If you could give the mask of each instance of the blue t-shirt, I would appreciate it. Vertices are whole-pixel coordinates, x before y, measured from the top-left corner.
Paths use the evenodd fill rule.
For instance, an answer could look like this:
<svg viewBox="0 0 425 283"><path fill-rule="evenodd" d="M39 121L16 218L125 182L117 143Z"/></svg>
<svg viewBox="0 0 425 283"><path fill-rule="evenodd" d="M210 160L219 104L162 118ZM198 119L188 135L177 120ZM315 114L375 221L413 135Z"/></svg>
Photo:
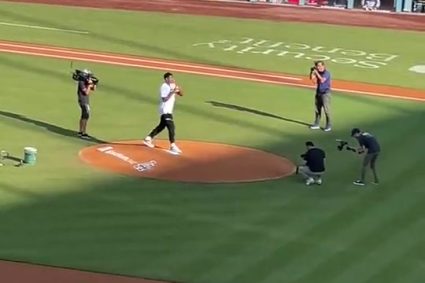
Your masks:
<svg viewBox="0 0 425 283"><path fill-rule="evenodd" d="M331 76L329 71L325 70L324 72L319 72L319 74L326 80L322 83L318 78L317 83L317 88L316 90L317 94L321 95L324 94L329 93L331 89Z"/></svg>

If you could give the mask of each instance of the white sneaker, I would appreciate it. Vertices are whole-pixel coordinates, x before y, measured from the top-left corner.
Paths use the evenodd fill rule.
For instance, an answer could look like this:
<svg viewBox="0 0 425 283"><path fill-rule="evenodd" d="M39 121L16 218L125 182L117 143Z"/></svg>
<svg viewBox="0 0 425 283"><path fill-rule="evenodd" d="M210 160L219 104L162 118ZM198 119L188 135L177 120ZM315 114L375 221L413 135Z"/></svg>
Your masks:
<svg viewBox="0 0 425 283"><path fill-rule="evenodd" d="M154 148L155 146L153 143L151 138L150 137L146 137L143 142L146 146L150 148Z"/></svg>
<svg viewBox="0 0 425 283"><path fill-rule="evenodd" d="M309 178L307 179L305 184L308 186L314 183L315 182L313 178Z"/></svg>
<svg viewBox="0 0 425 283"><path fill-rule="evenodd" d="M177 153L178 154L183 152L176 146L178 145L172 144L170 147L170 151L174 153Z"/></svg>
<svg viewBox="0 0 425 283"><path fill-rule="evenodd" d="M315 180L315 183L319 185L323 184L322 183L322 180L323 179L319 178Z"/></svg>
<svg viewBox="0 0 425 283"><path fill-rule="evenodd" d="M310 129L315 130L321 129L320 128L320 126L318 125L312 125L311 124Z"/></svg>

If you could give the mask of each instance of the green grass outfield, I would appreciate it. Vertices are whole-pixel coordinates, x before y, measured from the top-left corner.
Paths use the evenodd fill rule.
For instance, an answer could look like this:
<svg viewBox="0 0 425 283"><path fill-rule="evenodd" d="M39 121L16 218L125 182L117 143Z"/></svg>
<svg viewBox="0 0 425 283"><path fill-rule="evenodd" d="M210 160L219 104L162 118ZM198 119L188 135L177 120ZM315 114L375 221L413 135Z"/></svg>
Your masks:
<svg viewBox="0 0 425 283"><path fill-rule="evenodd" d="M181 74L175 74L188 93L176 105L178 139L206 140L254 147L276 153L297 161L306 140L313 140L326 149L328 156L328 173L323 187L308 190L297 177L261 183L221 185L200 185L144 180L111 174L88 167L78 160L78 150L91 143L73 137L79 114L76 102L75 86L70 78L69 61L0 54L2 88L0 120L1 147L20 157L24 146L35 145L39 150L37 166L18 168L7 166L0 168L0 258L32 262L192 283L390 283L416 283L425 278L424 253L425 212L423 167L425 156L421 149L425 142L423 127L425 104L336 93L333 98L335 125L332 133L312 132L297 123L285 122L285 118L310 123L312 118L312 94L309 90ZM423 83L423 76L406 72L406 68L422 55L423 33L414 33L225 19L9 4L1 3L0 10L2 21L90 30L97 36L78 35L0 26L0 39L42 43L219 64L225 64L298 73L308 69L309 61L289 60L277 65L275 57L240 56L236 54L193 48L191 42L245 34L258 38L263 37L308 42L316 41L311 36L321 29L328 45L338 33L338 45L361 49L361 39L370 36L366 50L403 54L393 68L363 72L347 66L330 65L337 78L416 87ZM113 140L142 138L157 121L157 92L162 72L93 64L88 64L102 80L102 85L92 98L93 117L89 125L92 134L102 139ZM334 139L347 138L353 125L369 130L379 137L384 150L379 166L382 182L379 188L356 189L350 184L359 174L360 158L348 152L337 152ZM211 106L207 101L227 103L278 115L280 119ZM106 23L111 15L113 23ZM75 67L87 66L79 62ZM396 33L399 39L392 43Z"/></svg>
<svg viewBox="0 0 425 283"><path fill-rule="evenodd" d="M70 30L88 30L91 34L77 34L4 26L0 25L0 34L3 39L108 51L223 65L244 67L300 74L307 74L312 61L305 58L321 59L317 55L327 55L341 63L328 63L333 73L335 78L391 85L395 85L425 89L423 82L423 75L410 72L409 68L414 65L423 65L423 49L425 38L421 32L407 32L388 30L332 26L328 25L275 22L153 13L62 7L55 7L43 5L17 4L2 2L0 8L0 17L2 22L6 22L59 28ZM252 38L257 42L261 40L269 40L265 45L272 45L278 42L286 43L273 49L292 52L278 56L280 52L276 51L269 55L257 54L251 52L237 53L251 44L238 44L244 38ZM377 61L365 58L378 53L384 53L399 56L389 61L378 60L388 64L377 69L354 67L351 60L370 62ZM215 48L209 48L204 45L196 47L192 44L223 40L231 40L230 44L217 44ZM232 51L222 51L226 48L230 48L235 44L239 46ZM256 48L254 52L265 51L270 48ZM323 47L318 52L312 51L312 47ZM360 51L369 54L366 56L358 56ZM287 49L282 46L289 45L293 48ZM311 48L304 50L307 44Z"/></svg>

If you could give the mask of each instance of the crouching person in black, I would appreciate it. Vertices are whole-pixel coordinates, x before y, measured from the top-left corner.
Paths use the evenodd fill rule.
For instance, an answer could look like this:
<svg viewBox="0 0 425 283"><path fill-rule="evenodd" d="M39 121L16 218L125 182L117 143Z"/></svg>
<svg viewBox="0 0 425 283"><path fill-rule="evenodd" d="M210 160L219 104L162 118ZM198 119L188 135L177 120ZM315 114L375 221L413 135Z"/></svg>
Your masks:
<svg viewBox="0 0 425 283"><path fill-rule="evenodd" d="M305 160L305 164L297 167L297 172L305 177L306 181L305 180L306 185L316 184L321 185L322 183L322 177L325 172L325 162L326 154L322 149L315 147L314 143L310 141L306 142L307 151L300 156Z"/></svg>

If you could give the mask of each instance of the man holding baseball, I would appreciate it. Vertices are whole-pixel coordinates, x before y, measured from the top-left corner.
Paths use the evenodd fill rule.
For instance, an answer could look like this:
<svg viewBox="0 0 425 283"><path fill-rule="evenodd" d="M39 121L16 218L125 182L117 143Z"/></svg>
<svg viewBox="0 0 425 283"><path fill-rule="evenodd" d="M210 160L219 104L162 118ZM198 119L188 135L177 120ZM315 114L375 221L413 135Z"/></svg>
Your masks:
<svg viewBox="0 0 425 283"><path fill-rule="evenodd" d="M89 139L90 137L86 132L88 120L90 116L90 112L89 97L92 91L96 91L96 86L93 82L91 78L92 73L88 70L83 70L83 74L85 75L86 79L78 81L77 96L78 94L78 102L81 109L81 115L79 123L79 129L78 136L83 139Z"/></svg>
<svg viewBox="0 0 425 283"><path fill-rule="evenodd" d="M175 154L178 154L182 152L175 143L175 125L173 119L173 111L176 98L176 95L182 96L183 93L179 86L176 84L172 73L167 72L163 75L164 81L160 88L160 105L159 109L160 115L160 122L150 133L144 140L144 144L150 148L154 148L153 139L166 128L167 128L169 136L170 147L170 151Z"/></svg>
<svg viewBox="0 0 425 283"><path fill-rule="evenodd" d="M316 89L315 100L315 122L310 128L314 130L320 129L320 124L322 109L323 108L326 118L326 125L324 129L325 132L331 131L331 118L330 114L331 92L331 73L327 70L323 61L316 61L311 69L310 74L310 79L317 85Z"/></svg>
<svg viewBox="0 0 425 283"><path fill-rule="evenodd" d="M361 172L360 179L353 182L354 185L363 186L365 185L365 178L366 172L368 165L372 169L374 180L373 184L378 184L379 182L376 170L376 162L381 150L380 145L375 137L371 133L364 132L357 128L353 128L351 132L351 136L355 138L358 142L360 146L358 149L358 153L364 153L365 155L363 161Z"/></svg>

